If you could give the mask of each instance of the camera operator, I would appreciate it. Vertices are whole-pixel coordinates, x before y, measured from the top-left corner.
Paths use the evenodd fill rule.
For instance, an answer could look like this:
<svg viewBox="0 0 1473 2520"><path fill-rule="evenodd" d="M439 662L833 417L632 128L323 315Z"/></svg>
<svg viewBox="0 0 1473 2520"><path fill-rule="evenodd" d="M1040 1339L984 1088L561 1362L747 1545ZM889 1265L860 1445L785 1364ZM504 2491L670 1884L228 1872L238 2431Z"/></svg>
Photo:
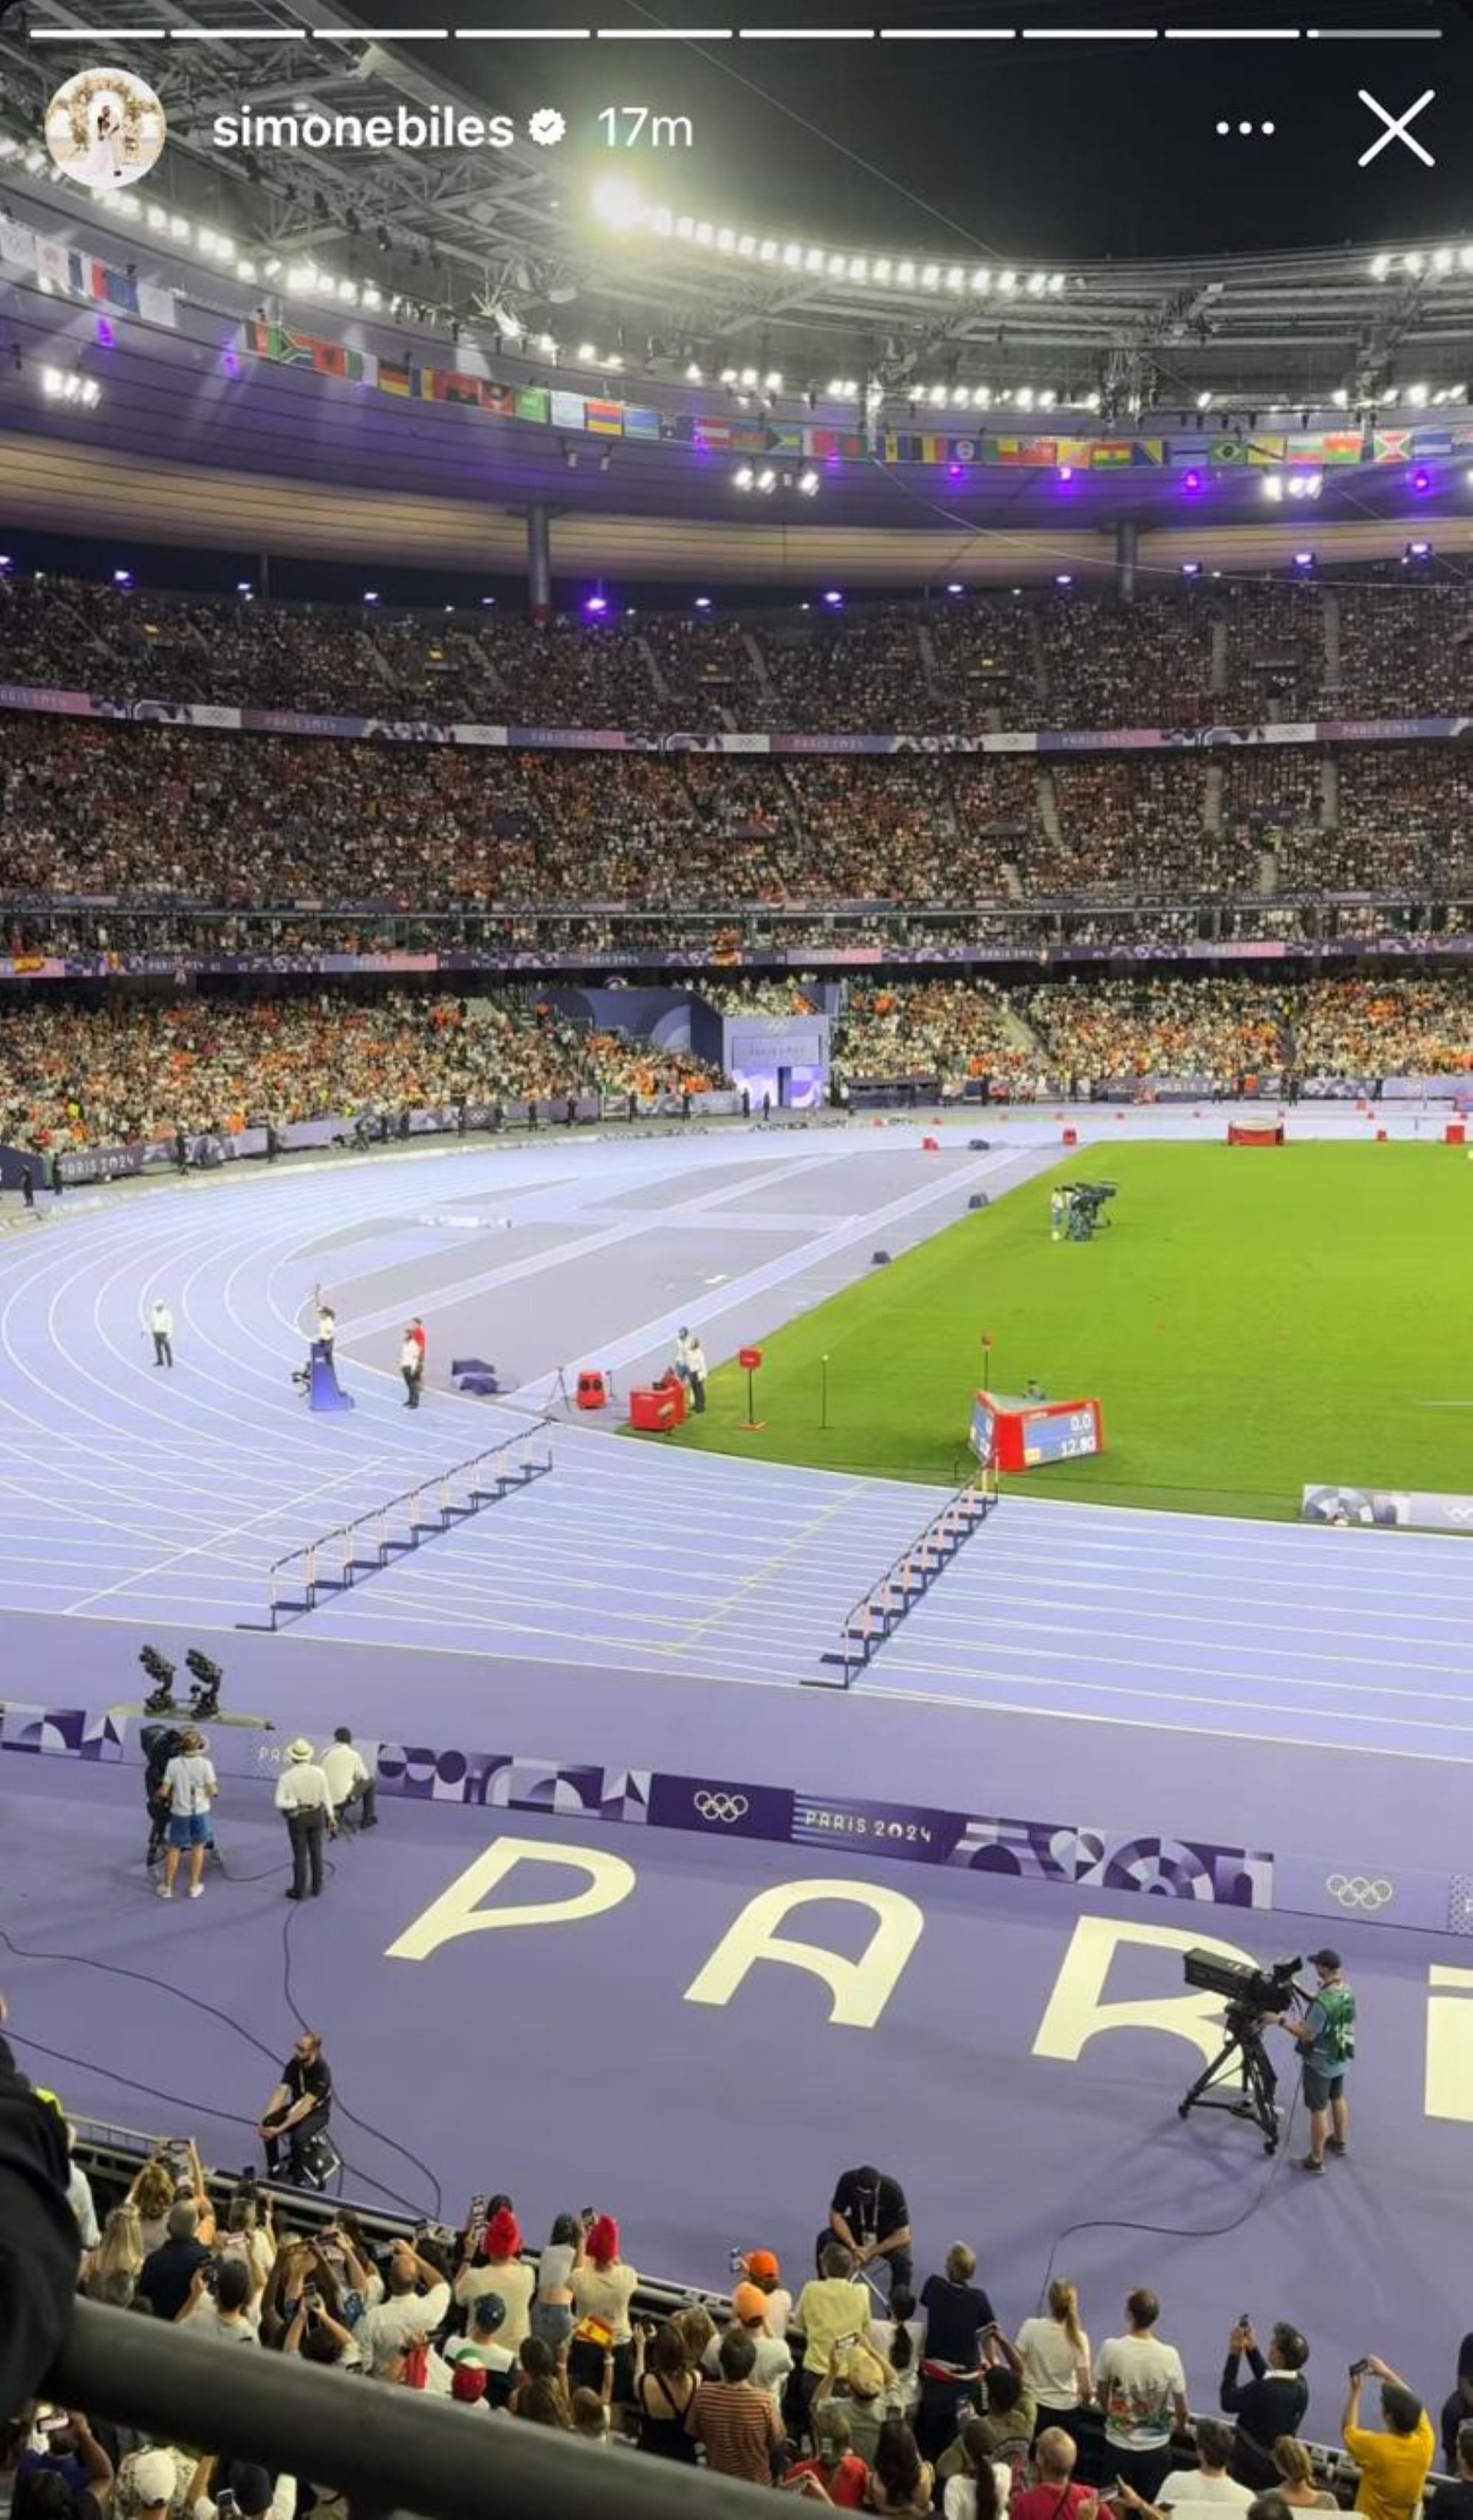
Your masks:
<svg viewBox="0 0 1473 2520"><path fill-rule="evenodd" d="M1327 1948L1308 1956L1318 1979L1318 1988L1300 2021L1285 2014L1271 2016L1301 2046L1304 2098L1310 2118L1310 2150L1294 2166L1313 2175L1324 2174L1326 2152L1344 2156L1348 2145L1348 2103L1344 2094L1345 2072L1355 2053L1356 1998L1343 1975L1340 1954Z"/></svg>
<svg viewBox="0 0 1473 2520"><path fill-rule="evenodd" d="M1381 2360L1368 2356L1351 2366L1348 2394L1342 2420L1342 2438L1347 2451L1361 2472L1355 2508L1371 2520L1415 2520L1436 2449L1433 2426L1419 2399ZM1367 2373L1381 2382L1381 2407L1387 2429L1383 2432L1361 2429L1359 2419L1361 2385Z"/></svg>
<svg viewBox="0 0 1473 2520"><path fill-rule="evenodd" d="M1277 2491L1279 2478L1272 2456L1273 2445L1282 2438L1296 2436L1309 2407L1309 2389L1302 2375L1310 2352L1304 2336L1288 2322L1276 2322L1272 2332L1267 2359L1258 2345L1251 2321L1243 2318L1231 2331L1220 2391L1221 2411L1236 2418L1236 2435L1230 2472L1255 2493ZM1251 2377L1240 2382L1239 2366L1246 2356Z"/></svg>

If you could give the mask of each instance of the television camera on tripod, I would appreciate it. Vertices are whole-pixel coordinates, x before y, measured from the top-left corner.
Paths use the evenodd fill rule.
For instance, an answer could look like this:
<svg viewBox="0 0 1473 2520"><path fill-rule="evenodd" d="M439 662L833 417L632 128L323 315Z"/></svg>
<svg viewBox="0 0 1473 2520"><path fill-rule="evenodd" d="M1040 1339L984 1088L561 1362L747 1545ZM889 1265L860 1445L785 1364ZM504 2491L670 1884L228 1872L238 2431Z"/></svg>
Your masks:
<svg viewBox="0 0 1473 2520"><path fill-rule="evenodd" d="M1291 2003L1307 2004L1311 1998L1295 1983L1302 1958L1277 1960L1263 1970L1199 1947L1184 1954L1183 1970L1186 1985L1220 1995L1225 2001L1224 2045L1179 2104L1179 2116L1184 2119L1194 2107L1218 2107L1257 2124L1264 2136L1264 2150L1271 2155L1277 2151L1280 2130L1276 2099L1277 2076L1263 2041L1263 2021L1280 2016Z"/></svg>

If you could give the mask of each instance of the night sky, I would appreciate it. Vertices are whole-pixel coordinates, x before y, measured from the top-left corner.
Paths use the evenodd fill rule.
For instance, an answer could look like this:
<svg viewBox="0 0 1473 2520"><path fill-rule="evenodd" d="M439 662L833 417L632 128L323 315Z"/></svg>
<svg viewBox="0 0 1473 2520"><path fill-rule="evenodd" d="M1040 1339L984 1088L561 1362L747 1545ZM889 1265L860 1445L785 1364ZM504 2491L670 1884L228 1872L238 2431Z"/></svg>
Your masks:
<svg viewBox="0 0 1473 2520"><path fill-rule="evenodd" d="M918 249L1052 264L1076 258L1445 240L1473 232L1473 29L1456 0L1367 0L1358 9L1225 1L1225 5L1090 7L1073 0L1027 0L1016 9L884 0L873 9L842 0L750 0L737 10L684 0L687 24L988 26L1013 25L1384 26L1404 30L1400 41L948 42L443 44L424 47L424 59L478 96L524 114L538 104L557 104L571 127L556 163L571 195L613 166L676 208L869 251ZM672 13L631 0L517 0L475 14L476 0L448 0L453 22L660 27ZM692 118L693 147L609 151L594 117L615 101ZM1430 170L1395 137L1363 170L1356 159L1386 127L1357 97L1363 86L1399 115L1430 85L1436 96L1408 126L1438 161ZM447 6L391 0L392 22L445 22ZM1405 37L1416 28L1441 30L1439 41Z"/></svg>

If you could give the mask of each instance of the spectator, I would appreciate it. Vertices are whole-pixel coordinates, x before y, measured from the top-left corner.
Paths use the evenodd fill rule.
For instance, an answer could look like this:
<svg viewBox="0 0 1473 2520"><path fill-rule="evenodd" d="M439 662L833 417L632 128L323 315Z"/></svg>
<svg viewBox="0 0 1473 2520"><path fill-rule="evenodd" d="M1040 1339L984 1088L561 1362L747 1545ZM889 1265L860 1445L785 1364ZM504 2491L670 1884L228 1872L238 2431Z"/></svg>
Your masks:
<svg viewBox="0 0 1473 2520"><path fill-rule="evenodd" d="M188 2299L176 2319L201 2335L229 2344L258 2344L259 2314L253 2269L244 2257L232 2256L196 2268Z"/></svg>
<svg viewBox="0 0 1473 2520"><path fill-rule="evenodd" d="M1128 2331L1124 2336L1107 2340L1095 2363L1095 2395L1104 2412L1108 2467L1146 2500L1151 2501L1171 2469L1172 2427L1184 2428L1188 2420L1184 2371L1178 2352L1154 2334L1160 2307L1154 2293L1141 2286L1131 2293L1126 2304Z"/></svg>
<svg viewBox="0 0 1473 2520"><path fill-rule="evenodd" d="M870 2476L868 2464L853 2451L849 2414L838 2400L824 2400L821 2413L815 2409L813 2457L789 2467L783 2482L786 2487L807 2492L836 2507L858 2511L866 2507Z"/></svg>
<svg viewBox="0 0 1473 2520"><path fill-rule="evenodd" d="M925 2314L927 2359L961 2372L974 2373L983 2360L982 2341L997 2325L988 2293L974 2283L977 2257L967 2245L958 2243L948 2253L943 2275L931 2275L921 2290L920 2305Z"/></svg>
<svg viewBox="0 0 1473 2520"><path fill-rule="evenodd" d="M775 2462L783 2443L782 2427L770 2395L752 2383L757 2358L755 2340L741 2327L730 2326L721 2340L719 2379L702 2380L685 2419L691 2437L704 2448L707 2465L715 2472L755 2484L772 2484Z"/></svg>
<svg viewBox="0 0 1473 2520"><path fill-rule="evenodd" d="M1073 2481L1079 2447L1074 2434L1058 2425L1048 2425L1038 2434L1035 2444L1036 2482L1014 2498L1009 2520L1095 2520L1099 2499L1092 2489Z"/></svg>
<svg viewBox="0 0 1473 2520"><path fill-rule="evenodd" d="M810 2428L822 2427L827 2408L840 2403L848 2418L852 2443L858 2454L871 2464L883 2423L895 2412L888 2396L893 2376L887 2363L878 2359L866 2343L835 2344L827 2375L811 2408Z"/></svg>
<svg viewBox="0 0 1473 2520"><path fill-rule="evenodd" d="M88 2258L81 2288L92 2298L116 2300L118 2283L126 2285L126 2297L130 2299L147 2255L143 2242L141 2220L136 2204L126 2201L110 2212L98 2245Z"/></svg>
<svg viewBox="0 0 1473 2520"><path fill-rule="evenodd" d="M1433 2428L1420 2400L1382 2361L1372 2356L1353 2370L1342 2420L1342 2440L1361 2474L1355 2508L1369 2520L1414 2520L1437 2447ZM1364 2375L1379 2379L1381 2408L1387 2429L1382 2433L1361 2427L1359 2407Z"/></svg>
<svg viewBox="0 0 1473 2520"><path fill-rule="evenodd" d="M647 2366L636 2385L635 2400L639 2448L653 2454L692 2465L696 2459L696 2445L686 2424L701 2379L691 2363L682 2330L676 2321L668 2320L657 2329L648 2349Z"/></svg>
<svg viewBox="0 0 1473 2520"><path fill-rule="evenodd" d="M1210 2508L1245 2510L1254 2498L1251 2490L1239 2483L1227 2472L1234 2439L1232 2428L1214 2419L1202 2418L1195 2429L1197 2463L1194 2469L1178 2469L1169 2473L1150 2503L1126 2482L1119 2485L1120 2499L1130 2508L1147 2515L1147 2520L1160 2520L1160 2514L1175 2511L1195 2520L1197 2514Z"/></svg>
<svg viewBox="0 0 1473 2520"><path fill-rule="evenodd" d="M567 2346L572 2334L574 2321L571 2273L581 2244L582 2228L576 2216L564 2214L555 2219L549 2241L540 2253L536 2273L536 2288L529 2312L530 2332L558 2351Z"/></svg>
<svg viewBox="0 0 1473 2520"><path fill-rule="evenodd" d="M835 2240L822 2251L819 2278L803 2286L793 2316L806 2343L800 2378L805 2411L830 2367L836 2347L858 2341L867 2322L868 2295L856 2281L852 2252Z"/></svg>
<svg viewBox="0 0 1473 2520"><path fill-rule="evenodd" d="M504 2321L500 2342L513 2357L530 2328L530 2308L537 2279L533 2268L522 2260L522 2237L516 2216L510 2206L504 2206L491 2216L485 2230L480 2265L464 2264L455 2279L454 2298L459 2306L467 2308L484 2293L501 2298Z"/></svg>
<svg viewBox="0 0 1473 2520"><path fill-rule="evenodd" d="M365 2311L355 2333L367 2371L379 2377L413 2341L432 2336L443 2324L451 2310L451 2288L437 2265L410 2242L397 2239L389 2250L386 2272L386 2299Z"/></svg>
<svg viewBox="0 0 1473 2520"><path fill-rule="evenodd" d="M1437 2486L1427 2505L1427 2520L1473 2520L1473 2420L1459 2426L1455 2445L1456 2456L1451 2477Z"/></svg>
<svg viewBox="0 0 1473 2520"><path fill-rule="evenodd" d="M1273 2445L1272 2463L1278 2483L1273 2490L1291 2509L1313 2508L1333 2510L1338 2507L1333 2493L1316 2487L1313 2459L1306 2446L1294 2436L1284 2436ZM1447 2514L1443 2520L1458 2520L1458 2514Z"/></svg>
<svg viewBox="0 0 1473 2520"><path fill-rule="evenodd" d="M1308 2408L1309 2391L1302 2372L1310 2355L1306 2340L1290 2323L1279 2320L1272 2329L1267 2359L1258 2346L1251 2323L1241 2323L1232 2330L1220 2390L1221 2411L1236 2418L1237 2429L1232 2473L1256 2492L1276 2490L1278 2475L1272 2452L1280 2437L1297 2435ZM1251 2377L1239 2381L1240 2358L1247 2357Z"/></svg>
<svg viewBox="0 0 1473 2520"><path fill-rule="evenodd" d="M140 2235L146 2254L161 2245L166 2235L166 2220L176 2196L176 2180L161 2151L140 2169L129 2191L129 2201L136 2206L140 2219Z"/></svg>
<svg viewBox="0 0 1473 2520"><path fill-rule="evenodd" d="M948 2471L938 2466L938 2479L944 2478L942 2508L946 2520L1005 2520L1014 2475L1008 2463L993 2461L985 2426L975 2417L964 2426L960 2437L948 2455L952 2463Z"/></svg>
<svg viewBox="0 0 1473 2520"><path fill-rule="evenodd" d="M748 2252L741 2262L741 2272L744 2278L757 2286L766 2296L766 2320L768 2333L775 2337L785 2337L792 2311L792 2296L781 2284L781 2261L775 2253L764 2249Z"/></svg>
<svg viewBox="0 0 1473 2520"><path fill-rule="evenodd" d="M1451 2475L1455 2470L1458 2436L1464 2423L1473 2420L1473 2333L1463 2337L1458 2354L1454 2391L1445 2403L1441 2413L1440 2426L1445 2464Z"/></svg>
<svg viewBox="0 0 1473 2520"><path fill-rule="evenodd" d="M454 2371L474 2370L483 2374L489 2403L497 2407L508 2403L518 2368L517 2352L509 2346L506 2333L507 2318L504 2302L494 2293L481 2292L471 2303L466 2338L449 2340L444 2349L444 2358Z"/></svg>
<svg viewBox="0 0 1473 2520"><path fill-rule="evenodd" d="M1048 2415L1051 2425L1071 2429L1082 2406L1090 2404L1094 2386L1089 2336L1081 2323L1077 2289L1071 2281L1057 2277L1049 2282L1047 2318L1031 2317L1020 2325L1015 2341L1022 2374L1041 2411Z"/></svg>
<svg viewBox="0 0 1473 2520"><path fill-rule="evenodd" d="M633 2404L633 2335L629 2308L640 2279L635 2270L621 2260L619 2225L610 2215L598 2216L586 2233L569 2280L578 2323L568 2353L568 2375L571 2386L602 2387L603 2345L608 2343L614 2351L614 2400L621 2407Z"/></svg>
<svg viewBox="0 0 1473 2520"><path fill-rule="evenodd" d="M294 2520L296 2501L295 2480L288 2474L279 2475L274 2486L267 2469L251 2463L235 2461L224 2464L211 2456L200 2461L190 2491L191 2520L220 2520L217 2500L211 2498L211 2489L218 2475L220 2485L232 2492L239 2520Z"/></svg>
<svg viewBox="0 0 1473 2520"><path fill-rule="evenodd" d="M921 2360L925 2338L925 2319L917 2314L915 2296L903 2288L892 2289L889 2319L870 2319L867 2331L868 2342L893 2375L888 2393L890 2410L912 2418L919 2397Z"/></svg>
<svg viewBox="0 0 1473 2520"><path fill-rule="evenodd" d="M930 2510L935 2478L933 2468L921 2456L911 2427L898 2417L887 2421L880 2431L870 2481L870 2505L873 2511L903 2516L903 2520L918 2520Z"/></svg>
<svg viewBox="0 0 1473 2520"><path fill-rule="evenodd" d="M189 2302L197 2273L210 2263L214 2227L213 2212L202 2212L191 2197L178 2200L167 2215L165 2241L146 2259L138 2278L137 2291L147 2300L156 2318L176 2321Z"/></svg>
<svg viewBox="0 0 1473 2520"><path fill-rule="evenodd" d="M772 2338L766 2326L767 2297L754 2284L737 2284L732 2299L733 2321L752 2337L756 2356L752 2384L770 2395L777 2410L781 2413L784 2389L793 2367L792 2353L784 2340ZM715 2374L720 2350L714 2339L703 2360L702 2372Z"/></svg>

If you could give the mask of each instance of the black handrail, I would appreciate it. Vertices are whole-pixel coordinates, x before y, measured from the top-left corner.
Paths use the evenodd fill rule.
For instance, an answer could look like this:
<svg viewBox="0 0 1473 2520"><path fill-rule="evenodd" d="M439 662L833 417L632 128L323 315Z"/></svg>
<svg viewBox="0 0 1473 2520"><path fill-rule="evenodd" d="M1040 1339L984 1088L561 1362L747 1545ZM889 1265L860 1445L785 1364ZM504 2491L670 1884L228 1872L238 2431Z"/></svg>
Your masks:
<svg viewBox="0 0 1473 2520"><path fill-rule="evenodd" d="M46 2395L95 2416L340 2489L358 2511L412 2512L430 2520L522 2520L565 2514L577 2520L750 2520L772 2500L762 2490L637 2454L592 2453L587 2446L530 2422L487 2421L478 2410L266 2353L221 2355L218 2345L78 2297L69 2332L45 2381Z"/></svg>

